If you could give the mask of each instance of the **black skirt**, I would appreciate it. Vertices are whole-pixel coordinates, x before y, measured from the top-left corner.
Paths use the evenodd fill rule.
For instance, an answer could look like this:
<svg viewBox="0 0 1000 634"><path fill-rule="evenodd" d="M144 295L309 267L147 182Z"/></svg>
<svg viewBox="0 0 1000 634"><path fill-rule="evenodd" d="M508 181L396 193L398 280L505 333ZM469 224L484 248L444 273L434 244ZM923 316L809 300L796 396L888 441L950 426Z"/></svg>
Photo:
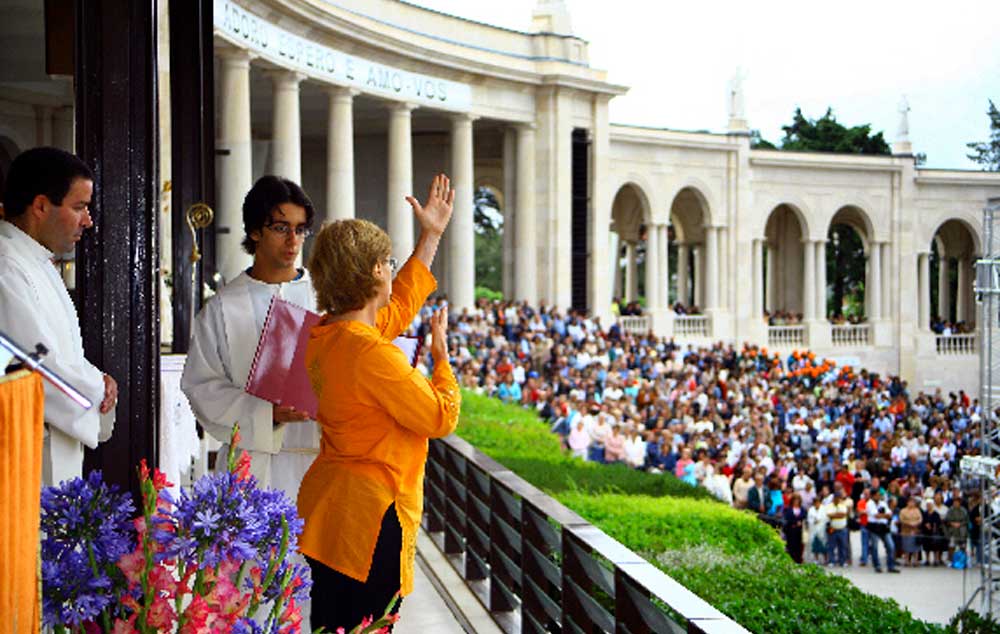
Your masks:
<svg viewBox="0 0 1000 634"><path fill-rule="evenodd" d="M313 584L311 591L312 606L310 624L312 630L324 627L327 632L335 632L338 626L349 632L366 617L379 618L385 611L393 597L400 591L400 558L402 546L402 532L394 504L384 514L367 582L362 583L306 556L311 571ZM398 610L401 602L399 598L391 611L395 614Z"/></svg>

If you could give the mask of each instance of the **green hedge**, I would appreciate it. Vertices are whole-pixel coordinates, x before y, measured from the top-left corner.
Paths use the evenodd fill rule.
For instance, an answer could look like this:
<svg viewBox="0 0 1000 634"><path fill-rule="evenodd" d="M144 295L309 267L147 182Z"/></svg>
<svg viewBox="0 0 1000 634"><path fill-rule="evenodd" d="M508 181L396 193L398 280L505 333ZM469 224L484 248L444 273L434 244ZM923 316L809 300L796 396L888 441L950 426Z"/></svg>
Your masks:
<svg viewBox="0 0 1000 634"><path fill-rule="evenodd" d="M672 476L643 473L623 467L589 463L564 455L557 438L534 413L468 392L464 393L461 420L456 433L650 561L749 630L763 634L789 634L801 632L828 634L901 632L917 634L943 632L943 628L917 620L897 604L862 592L848 581L812 565L797 566L785 553L779 534L752 515L715 501L704 489L691 487Z"/></svg>

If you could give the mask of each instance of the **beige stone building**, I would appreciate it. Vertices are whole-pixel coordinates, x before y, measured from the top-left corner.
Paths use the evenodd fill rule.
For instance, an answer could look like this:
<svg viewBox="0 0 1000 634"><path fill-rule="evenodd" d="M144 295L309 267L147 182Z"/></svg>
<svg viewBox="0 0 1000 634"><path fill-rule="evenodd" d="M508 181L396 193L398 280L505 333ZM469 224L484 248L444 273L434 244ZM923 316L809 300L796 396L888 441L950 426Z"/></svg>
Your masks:
<svg viewBox="0 0 1000 634"><path fill-rule="evenodd" d="M625 325L692 342L754 341L776 349L811 348L824 357L904 376L919 388L977 388L978 364L976 334L935 335L930 328L933 316L974 325L973 263L981 253L982 211L988 198L1000 196L1000 174L916 167L904 125L893 156L863 156L750 150L749 121L738 86L732 90L728 131L715 134L611 124L608 103L629 88L608 82L606 72L589 66L587 42L573 35L564 2L540 0L531 32L519 32L458 18L393 0L215 0L213 8L215 75L215 267L224 281L250 263L240 248L242 198L257 176L271 172L302 182L324 220L361 216L387 228L400 255L413 246L414 226L404 195L422 189L435 172L448 171L457 189L456 214L435 272L453 305L466 308L475 301L473 191L480 186L493 190L504 214L504 292L515 299L585 308L609 322L612 297L645 298L647 316L625 320ZM44 142L72 147L72 91L60 80L14 80L0 97L0 171L19 149ZM866 253L864 321L836 326L828 320L827 241L832 224L847 224L859 234ZM161 156L169 156L169 101L161 105ZM764 315L779 312L802 314L799 324L768 324ZM172 270L171 232L162 231L162 269ZM674 302L702 308L699 315L677 315L671 307ZM171 70L160 50L161 101ZM163 293L164 340L169 340L169 293ZM159 166L162 184L170 182L169 160ZM938 280L937 301L932 305L931 281Z"/></svg>

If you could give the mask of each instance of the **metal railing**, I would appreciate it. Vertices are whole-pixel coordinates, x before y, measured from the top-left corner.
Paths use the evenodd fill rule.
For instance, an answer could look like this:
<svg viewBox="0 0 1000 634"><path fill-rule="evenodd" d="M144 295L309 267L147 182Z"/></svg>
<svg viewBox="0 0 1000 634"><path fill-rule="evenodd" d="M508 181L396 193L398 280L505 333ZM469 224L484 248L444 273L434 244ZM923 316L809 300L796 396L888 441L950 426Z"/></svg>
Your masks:
<svg viewBox="0 0 1000 634"><path fill-rule="evenodd" d="M628 316L619 316L618 322L622 330L626 333L636 336L648 334L652 326L650 315L630 315Z"/></svg>
<svg viewBox="0 0 1000 634"><path fill-rule="evenodd" d="M710 321L708 315L678 315L674 317L673 328L673 334L677 337L702 337L706 338L711 336Z"/></svg>
<svg viewBox="0 0 1000 634"><path fill-rule="evenodd" d="M768 325L768 346L774 348L800 347L806 344L805 325Z"/></svg>
<svg viewBox="0 0 1000 634"><path fill-rule="evenodd" d="M745 629L635 553L458 437L430 441L425 481L424 528L505 633L584 632L699 634L746 633Z"/></svg>
<svg viewBox="0 0 1000 634"><path fill-rule="evenodd" d="M939 355L975 355L979 353L976 334L957 334L953 335L936 335L936 350Z"/></svg>
<svg viewBox="0 0 1000 634"><path fill-rule="evenodd" d="M871 341L871 329L870 324L831 324L831 337L833 346L854 347L858 347L869 346Z"/></svg>

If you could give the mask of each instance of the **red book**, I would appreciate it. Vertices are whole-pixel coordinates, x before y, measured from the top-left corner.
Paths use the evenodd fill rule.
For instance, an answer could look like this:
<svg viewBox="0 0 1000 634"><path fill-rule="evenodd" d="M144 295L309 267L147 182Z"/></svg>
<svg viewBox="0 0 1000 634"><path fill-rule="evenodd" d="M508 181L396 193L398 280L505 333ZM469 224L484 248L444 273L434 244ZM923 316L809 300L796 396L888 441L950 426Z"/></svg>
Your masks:
<svg viewBox="0 0 1000 634"><path fill-rule="evenodd" d="M314 392L306 369L305 352L311 329L322 320L320 315L275 296L271 302L251 368L245 391L250 394L277 405L289 407L308 414L313 420L318 412L318 400ZM402 336L395 339L393 343L403 351L412 367L416 365L419 357L420 343L419 338Z"/></svg>

